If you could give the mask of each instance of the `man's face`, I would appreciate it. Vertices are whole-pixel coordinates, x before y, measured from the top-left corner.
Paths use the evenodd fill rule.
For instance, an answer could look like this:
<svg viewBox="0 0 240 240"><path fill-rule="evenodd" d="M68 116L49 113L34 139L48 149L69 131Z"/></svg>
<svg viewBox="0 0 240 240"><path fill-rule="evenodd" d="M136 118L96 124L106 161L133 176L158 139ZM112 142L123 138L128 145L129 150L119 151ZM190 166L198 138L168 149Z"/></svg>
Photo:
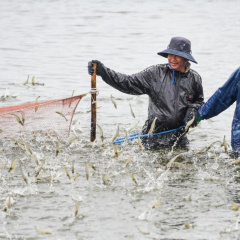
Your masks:
<svg viewBox="0 0 240 240"><path fill-rule="evenodd" d="M177 70L183 72L185 72L185 64L179 69L178 69L183 63L185 59L182 57L175 55L171 54L168 54L168 62L171 66L172 69Z"/></svg>

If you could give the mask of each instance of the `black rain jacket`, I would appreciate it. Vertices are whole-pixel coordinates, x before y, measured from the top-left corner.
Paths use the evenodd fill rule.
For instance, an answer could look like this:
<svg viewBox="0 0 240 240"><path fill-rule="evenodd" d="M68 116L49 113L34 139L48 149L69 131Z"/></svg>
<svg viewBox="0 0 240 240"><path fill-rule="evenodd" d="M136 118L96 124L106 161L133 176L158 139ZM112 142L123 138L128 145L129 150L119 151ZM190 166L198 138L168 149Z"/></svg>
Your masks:
<svg viewBox="0 0 240 240"><path fill-rule="evenodd" d="M168 64L161 64L152 66L136 74L128 75L116 72L104 66L105 65L98 66L97 73L108 84L122 92L129 94L136 95L147 94L149 97L148 114L148 118L145 123L142 130L142 134L147 134L155 117L157 117L154 133L177 128L184 125L184 118L188 108L194 108L198 110L203 103L204 100L202 82L200 75L195 71L190 68L190 63L187 63L187 71L183 73L179 71L175 71L175 84L172 83L173 71ZM143 142L150 147L153 146L172 146L175 142L182 132L175 132L166 134L154 136L143 140ZM185 135L177 144L178 145L183 146L189 144Z"/></svg>

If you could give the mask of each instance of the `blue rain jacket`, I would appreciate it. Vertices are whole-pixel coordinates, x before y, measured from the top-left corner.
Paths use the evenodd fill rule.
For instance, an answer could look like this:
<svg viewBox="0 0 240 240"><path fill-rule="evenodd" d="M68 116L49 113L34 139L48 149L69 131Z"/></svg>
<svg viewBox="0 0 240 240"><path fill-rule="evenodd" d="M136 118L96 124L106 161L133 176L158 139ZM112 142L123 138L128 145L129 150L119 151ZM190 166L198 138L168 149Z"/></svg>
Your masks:
<svg viewBox="0 0 240 240"><path fill-rule="evenodd" d="M198 111L202 118L204 119L208 119L213 117L225 110L236 101L236 107L232 123L231 143L232 149L235 153L236 152L240 153L240 66L238 69L234 71L226 83L215 92L204 105L200 107Z"/></svg>

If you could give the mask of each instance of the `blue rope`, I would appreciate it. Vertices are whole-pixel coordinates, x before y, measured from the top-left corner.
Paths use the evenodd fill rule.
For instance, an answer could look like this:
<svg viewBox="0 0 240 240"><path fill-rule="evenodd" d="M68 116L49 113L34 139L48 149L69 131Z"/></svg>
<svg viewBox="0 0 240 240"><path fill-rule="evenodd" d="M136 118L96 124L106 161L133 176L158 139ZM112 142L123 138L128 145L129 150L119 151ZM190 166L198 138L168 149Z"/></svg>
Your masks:
<svg viewBox="0 0 240 240"><path fill-rule="evenodd" d="M177 131L183 128L185 128L185 125L182 126L176 129L173 129L160 132L151 134L146 134L140 135L140 138L149 137L153 136L160 135L173 132ZM120 138L116 138L114 142L112 143L116 144L121 143L126 141L126 138L122 137L118 137ZM127 140L129 141L130 140L137 139L138 137L139 132L132 134L129 135Z"/></svg>

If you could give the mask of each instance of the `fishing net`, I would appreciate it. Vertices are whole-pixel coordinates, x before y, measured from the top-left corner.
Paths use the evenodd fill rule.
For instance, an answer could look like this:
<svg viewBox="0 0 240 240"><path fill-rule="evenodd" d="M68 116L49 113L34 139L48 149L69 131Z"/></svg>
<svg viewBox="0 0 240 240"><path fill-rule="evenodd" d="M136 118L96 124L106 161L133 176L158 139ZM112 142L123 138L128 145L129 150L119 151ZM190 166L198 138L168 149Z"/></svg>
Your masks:
<svg viewBox="0 0 240 240"><path fill-rule="evenodd" d="M53 133L63 137L69 136L71 125L72 119L79 102L86 94L76 96L72 97L63 99L45 101L25 104L0 108L0 138L9 138L29 134L33 132L49 133Z"/></svg>

